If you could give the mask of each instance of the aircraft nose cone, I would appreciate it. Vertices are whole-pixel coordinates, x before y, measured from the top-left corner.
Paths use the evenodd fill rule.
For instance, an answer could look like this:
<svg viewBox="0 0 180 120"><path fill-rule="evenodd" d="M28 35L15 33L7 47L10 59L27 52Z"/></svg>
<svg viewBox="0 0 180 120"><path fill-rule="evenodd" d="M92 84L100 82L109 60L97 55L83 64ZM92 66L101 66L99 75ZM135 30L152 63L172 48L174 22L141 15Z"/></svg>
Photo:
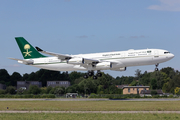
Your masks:
<svg viewBox="0 0 180 120"><path fill-rule="evenodd" d="M174 54L170 54L169 57L171 60L174 56Z"/></svg>

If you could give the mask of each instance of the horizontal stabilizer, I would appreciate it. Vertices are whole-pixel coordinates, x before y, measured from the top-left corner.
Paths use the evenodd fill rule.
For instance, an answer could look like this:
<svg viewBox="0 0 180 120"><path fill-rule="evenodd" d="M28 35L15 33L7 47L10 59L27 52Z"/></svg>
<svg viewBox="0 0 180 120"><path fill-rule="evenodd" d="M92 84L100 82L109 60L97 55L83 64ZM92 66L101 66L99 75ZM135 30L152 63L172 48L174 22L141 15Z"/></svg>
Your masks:
<svg viewBox="0 0 180 120"><path fill-rule="evenodd" d="M13 58L8 58L10 59L18 61L20 63L22 63L28 65L33 64L35 62L32 60L25 60Z"/></svg>

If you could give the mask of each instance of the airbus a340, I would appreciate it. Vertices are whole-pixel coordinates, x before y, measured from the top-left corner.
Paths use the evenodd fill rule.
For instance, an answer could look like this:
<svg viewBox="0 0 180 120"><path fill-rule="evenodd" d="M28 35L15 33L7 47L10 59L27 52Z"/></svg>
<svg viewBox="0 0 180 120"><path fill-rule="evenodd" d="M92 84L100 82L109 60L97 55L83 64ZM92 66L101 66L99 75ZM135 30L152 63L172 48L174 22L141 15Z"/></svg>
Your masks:
<svg viewBox="0 0 180 120"><path fill-rule="evenodd" d="M133 66L152 65L156 65L155 69L157 72L159 63L162 63L167 61L173 58L175 56L174 55L166 50L158 49L148 49L134 50L122 51L110 52L96 53L86 54L70 55L60 54L49 52L43 50L38 47L35 47L35 48L22 37L15 37L16 41L19 47L24 58L24 59L9 58L15 60L16 60L20 63L44 69L59 71L89 71L85 74L84 78L88 78L89 76L93 76L94 79L97 79L97 77L102 77L101 70L104 70L125 71L127 67ZM41 54L42 53L53 56L54 57L49 57ZM97 74L94 74L94 71L97 71Z"/></svg>

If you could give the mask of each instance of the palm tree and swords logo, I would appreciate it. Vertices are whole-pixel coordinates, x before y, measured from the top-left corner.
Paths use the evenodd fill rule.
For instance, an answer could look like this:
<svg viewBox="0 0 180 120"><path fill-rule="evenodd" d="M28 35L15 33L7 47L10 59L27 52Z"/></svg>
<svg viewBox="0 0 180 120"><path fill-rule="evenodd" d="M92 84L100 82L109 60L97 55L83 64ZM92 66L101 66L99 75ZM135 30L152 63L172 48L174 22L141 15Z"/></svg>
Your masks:
<svg viewBox="0 0 180 120"><path fill-rule="evenodd" d="M22 52L26 55L24 57L28 56L32 56L29 54L33 52L28 50L30 49L30 47L29 43L28 45L27 43L24 47L24 48L26 51L27 52Z"/></svg>

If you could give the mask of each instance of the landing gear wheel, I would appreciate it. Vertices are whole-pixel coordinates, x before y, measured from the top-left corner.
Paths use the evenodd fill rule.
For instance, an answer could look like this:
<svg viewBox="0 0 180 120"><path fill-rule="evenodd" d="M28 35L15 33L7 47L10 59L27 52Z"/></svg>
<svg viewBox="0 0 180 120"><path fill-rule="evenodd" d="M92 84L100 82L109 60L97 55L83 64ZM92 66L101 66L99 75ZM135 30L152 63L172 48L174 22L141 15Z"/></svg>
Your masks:
<svg viewBox="0 0 180 120"><path fill-rule="evenodd" d="M94 71L88 71L88 76L93 76L94 75Z"/></svg>
<svg viewBox="0 0 180 120"><path fill-rule="evenodd" d="M158 62L156 65L155 63L156 69L155 67L155 71L158 71L158 68L157 68L159 64Z"/></svg>
<svg viewBox="0 0 180 120"><path fill-rule="evenodd" d="M97 76L93 76L93 79L97 79Z"/></svg>
<svg viewBox="0 0 180 120"><path fill-rule="evenodd" d="M102 73L97 73L97 76L100 77L102 76Z"/></svg>
<svg viewBox="0 0 180 120"><path fill-rule="evenodd" d="M88 77L88 75L86 74L83 76L86 80Z"/></svg>

